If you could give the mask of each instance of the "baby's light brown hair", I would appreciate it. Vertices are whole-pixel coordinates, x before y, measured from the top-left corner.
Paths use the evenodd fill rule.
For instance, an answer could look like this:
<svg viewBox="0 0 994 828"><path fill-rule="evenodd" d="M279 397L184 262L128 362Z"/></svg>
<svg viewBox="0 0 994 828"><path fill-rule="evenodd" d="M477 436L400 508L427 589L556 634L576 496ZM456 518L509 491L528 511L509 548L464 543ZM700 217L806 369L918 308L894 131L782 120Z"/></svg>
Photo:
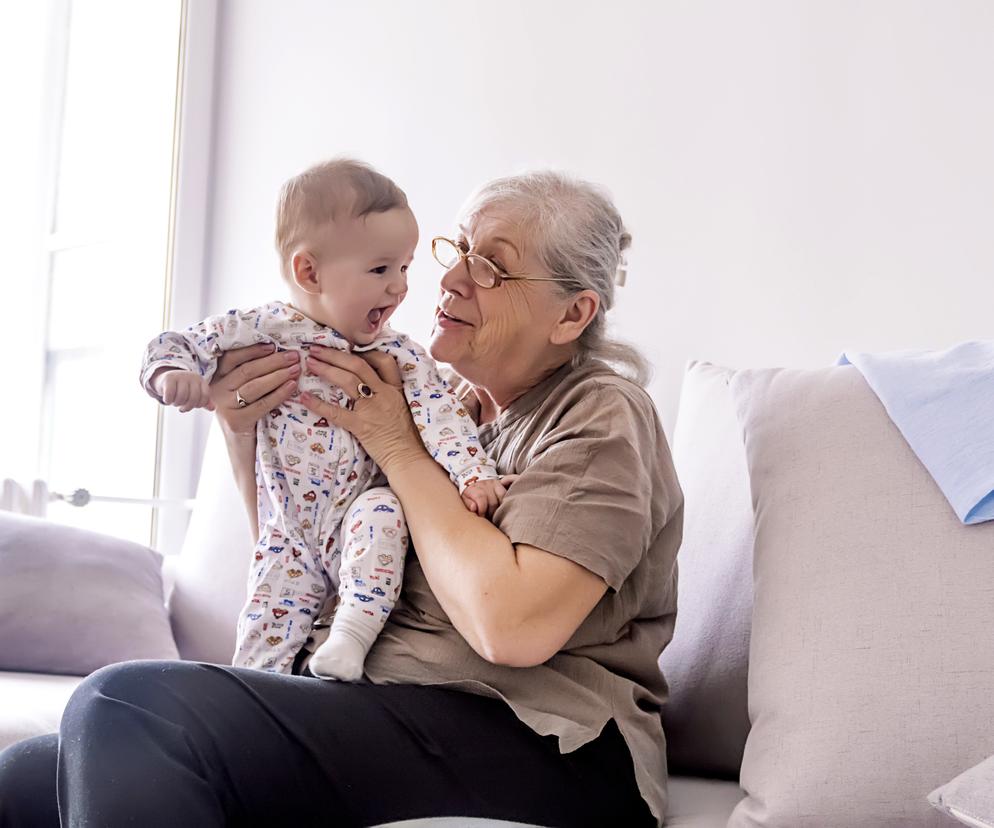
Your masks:
<svg viewBox="0 0 994 828"><path fill-rule="evenodd" d="M286 182L281 189L277 210L275 241L281 260L281 268L285 277L289 276L292 258L300 243L323 225L345 215L355 220L370 214L408 207L407 195L391 180L367 164L350 158L338 157L311 167Z"/></svg>

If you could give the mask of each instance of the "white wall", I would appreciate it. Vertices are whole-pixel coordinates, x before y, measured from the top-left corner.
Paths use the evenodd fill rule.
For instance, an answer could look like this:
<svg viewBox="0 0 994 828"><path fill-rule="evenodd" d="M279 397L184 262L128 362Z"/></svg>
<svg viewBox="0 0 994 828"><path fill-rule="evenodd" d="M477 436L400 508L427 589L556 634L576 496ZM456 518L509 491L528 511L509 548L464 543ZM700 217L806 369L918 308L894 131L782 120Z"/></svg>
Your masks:
<svg viewBox="0 0 994 828"><path fill-rule="evenodd" d="M643 347L657 367L652 391L670 429L683 365L691 357L737 365L827 365L844 349L942 347L962 339L994 335L994 5L987 0L783 0L664 2L548 0L365 2L226 0L220 8L214 182L207 305L211 311L273 299L280 289L271 239L275 196L282 180L318 159L345 151L369 160L406 188L426 238L445 231L471 188L492 176L547 164L608 185L634 235L628 280L614 313L618 331ZM439 273L423 243L412 273L411 294L394 323L421 338L427 333Z"/></svg>

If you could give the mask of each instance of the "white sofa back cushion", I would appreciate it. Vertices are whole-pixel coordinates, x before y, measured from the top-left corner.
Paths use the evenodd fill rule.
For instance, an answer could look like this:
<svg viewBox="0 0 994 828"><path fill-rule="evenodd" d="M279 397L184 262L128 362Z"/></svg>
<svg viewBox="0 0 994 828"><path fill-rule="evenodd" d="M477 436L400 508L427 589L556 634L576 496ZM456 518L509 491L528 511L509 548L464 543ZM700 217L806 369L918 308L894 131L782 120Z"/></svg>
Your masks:
<svg viewBox="0 0 994 828"><path fill-rule="evenodd" d="M663 713L670 773L715 776L737 779L749 728L747 702L748 647L752 605L752 567L753 517L744 445L728 386L733 371L705 363L690 363L683 382L673 448L674 461L685 498L684 538L678 557L679 576L678 609L674 638L661 654L660 665L671 692Z"/></svg>
<svg viewBox="0 0 994 828"><path fill-rule="evenodd" d="M237 618L246 600L248 574L253 545L243 503L235 485L221 429L215 421L212 425L206 446L196 501L181 553L170 574L174 582L169 604L173 632L182 659L230 664L234 652Z"/></svg>
<svg viewBox="0 0 994 828"><path fill-rule="evenodd" d="M738 371L730 386L744 430L756 521L753 613L749 677L749 709L752 722L740 779L748 795L734 811L729 828L772 826L780 828L914 828L948 825L948 819L931 807L926 798L931 790L990 754L994 730L994 649L989 642L994 623L994 524L963 527L855 367L814 370Z"/></svg>

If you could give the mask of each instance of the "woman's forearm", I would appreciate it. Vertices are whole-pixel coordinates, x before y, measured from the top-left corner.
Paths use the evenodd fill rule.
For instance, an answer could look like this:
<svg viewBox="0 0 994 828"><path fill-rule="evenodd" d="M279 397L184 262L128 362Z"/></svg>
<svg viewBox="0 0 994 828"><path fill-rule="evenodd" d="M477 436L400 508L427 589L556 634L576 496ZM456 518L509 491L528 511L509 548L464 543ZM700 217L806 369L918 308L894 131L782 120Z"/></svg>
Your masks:
<svg viewBox="0 0 994 828"><path fill-rule="evenodd" d="M414 547L430 587L455 627L477 653L489 660L495 659L502 616L514 615L507 603L513 599L515 578L519 573L515 550L508 538L488 520L467 510L455 488L443 469L423 451L422 456L391 470L389 477L390 486L401 501Z"/></svg>
<svg viewBox="0 0 994 828"><path fill-rule="evenodd" d="M258 508L255 466L256 439L255 434L247 435L230 432L225 428L224 432L227 449L236 485L243 501L250 525L250 535L254 544L258 539Z"/></svg>

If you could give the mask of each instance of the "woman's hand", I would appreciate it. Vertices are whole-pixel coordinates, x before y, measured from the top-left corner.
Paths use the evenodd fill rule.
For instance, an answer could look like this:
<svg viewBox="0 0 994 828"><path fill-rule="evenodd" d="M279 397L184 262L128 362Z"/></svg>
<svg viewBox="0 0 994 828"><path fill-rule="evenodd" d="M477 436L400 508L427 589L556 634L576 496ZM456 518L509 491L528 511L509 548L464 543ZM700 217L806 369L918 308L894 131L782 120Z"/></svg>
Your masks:
<svg viewBox="0 0 994 828"><path fill-rule="evenodd" d="M300 372L299 351L287 351L275 353L275 345L262 343L226 352L222 355L210 385L210 401L227 435L254 438L256 423L271 410L279 406L295 393ZM238 394L247 403L243 406L239 404Z"/></svg>
<svg viewBox="0 0 994 828"><path fill-rule="evenodd" d="M332 385L340 387L352 402L352 410L324 402L306 393L301 395L300 402L311 411L328 419L330 424L341 427L352 433L387 476L402 464L412 461L421 462L427 457L403 393L401 373L394 359L384 352L372 351L359 355L332 348L311 345L305 368ZM360 384L367 387L373 394L367 397L359 393Z"/></svg>

